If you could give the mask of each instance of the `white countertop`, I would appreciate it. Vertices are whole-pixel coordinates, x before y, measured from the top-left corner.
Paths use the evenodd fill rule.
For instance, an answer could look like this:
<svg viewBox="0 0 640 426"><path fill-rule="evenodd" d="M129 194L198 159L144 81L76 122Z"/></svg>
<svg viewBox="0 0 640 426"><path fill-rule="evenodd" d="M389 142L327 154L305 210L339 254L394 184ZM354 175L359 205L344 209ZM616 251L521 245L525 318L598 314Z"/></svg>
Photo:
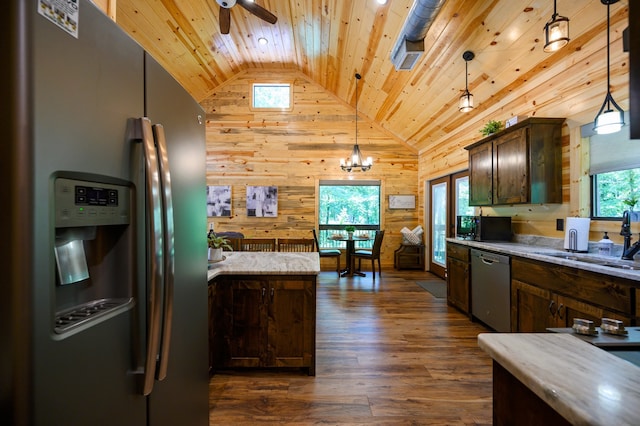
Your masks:
<svg viewBox="0 0 640 426"><path fill-rule="evenodd" d="M578 256L592 257L593 259L607 260L618 263L626 263L638 269L623 269L613 268L596 264L561 258L551 256L550 254L566 253L569 257L571 252L556 248L542 245L535 244L535 238L531 243L517 242L495 241L478 241L453 238L447 238L448 242L464 245L473 248L483 249L503 254L522 257L590 271L628 279L636 281L640 281L640 261L622 261L619 257L605 257L599 256L593 253L577 253Z"/></svg>
<svg viewBox="0 0 640 426"><path fill-rule="evenodd" d="M320 271L320 264L318 252L224 252L225 260L215 263L209 263L208 276L208 281L219 275L317 275Z"/></svg>
<svg viewBox="0 0 640 426"><path fill-rule="evenodd" d="M606 352L570 334L542 333L483 333L478 336L478 345L508 371L567 420L573 424L584 425L640 425L640 367Z"/></svg>

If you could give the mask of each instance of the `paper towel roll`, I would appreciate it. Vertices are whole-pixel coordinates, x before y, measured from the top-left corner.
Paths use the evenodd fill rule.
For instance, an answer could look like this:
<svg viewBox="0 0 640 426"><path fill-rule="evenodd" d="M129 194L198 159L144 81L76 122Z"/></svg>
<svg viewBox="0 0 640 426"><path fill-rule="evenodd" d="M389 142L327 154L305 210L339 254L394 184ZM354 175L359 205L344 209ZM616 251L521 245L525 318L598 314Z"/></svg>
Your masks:
<svg viewBox="0 0 640 426"><path fill-rule="evenodd" d="M568 217L566 220L564 248L569 250L578 251L588 251L588 241L590 222L590 218Z"/></svg>

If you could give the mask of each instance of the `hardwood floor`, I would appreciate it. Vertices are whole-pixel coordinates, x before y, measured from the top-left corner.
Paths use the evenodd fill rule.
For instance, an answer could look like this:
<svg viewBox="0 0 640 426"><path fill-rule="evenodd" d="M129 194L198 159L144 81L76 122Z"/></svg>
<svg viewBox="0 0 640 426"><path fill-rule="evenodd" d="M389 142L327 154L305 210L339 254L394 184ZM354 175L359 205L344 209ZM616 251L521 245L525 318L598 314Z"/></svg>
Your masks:
<svg viewBox="0 0 640 426"><path fill-rule="evenodd" d="M382 278L372 282L370 272L367 277L339 278L335 272L321 272L317 288L317 350L316 377L310 377L298 370L273 371L237 370L217 372L210 380L210 425L245 425L252 424L307 425L315 424L332 425L489 425L492 421L492 377L491 358L477 347L477 335L487 330L446 304L446 299L437 299L414 282L434 278L430 273L392 270L382 272Z"/></svg>

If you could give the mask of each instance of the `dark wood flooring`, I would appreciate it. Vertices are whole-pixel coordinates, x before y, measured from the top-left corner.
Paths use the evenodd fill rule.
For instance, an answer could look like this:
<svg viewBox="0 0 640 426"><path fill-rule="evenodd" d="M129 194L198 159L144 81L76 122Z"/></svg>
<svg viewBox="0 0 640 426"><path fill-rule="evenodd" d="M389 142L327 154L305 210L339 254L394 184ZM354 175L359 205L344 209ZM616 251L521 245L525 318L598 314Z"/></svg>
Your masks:
<svg viewBox="0 0 640 426"><path fill-rule="evenodd" d="M492 375L491 358L477 347L477 335L487 330L453 308L447 306L446 299L437 299L414 282L436 278L424 272L390 270L372 282L370 272L366 277L338 278L335 272L321 272L317 288L317 345L316 376L311 378L299 370L259 371L250 370L217 372L210 380L210 425L257 425L262 424L303 425L489 425L492 421Z"/></svg>

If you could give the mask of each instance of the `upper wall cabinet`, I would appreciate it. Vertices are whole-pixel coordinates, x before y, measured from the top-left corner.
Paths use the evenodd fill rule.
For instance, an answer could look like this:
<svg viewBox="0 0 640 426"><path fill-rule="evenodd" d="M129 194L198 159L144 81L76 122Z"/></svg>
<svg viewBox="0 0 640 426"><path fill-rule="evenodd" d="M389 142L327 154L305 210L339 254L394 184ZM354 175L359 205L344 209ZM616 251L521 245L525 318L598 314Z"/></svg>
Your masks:
<svg viewBox="0 0 640 426"><path fill-rule="evenodd" d="M469 204L475 206L519 204L562 203L561 131L564 118L529 118L502 131L489 136L465 148L469 151L469 181L470 185Z"/></svg>

